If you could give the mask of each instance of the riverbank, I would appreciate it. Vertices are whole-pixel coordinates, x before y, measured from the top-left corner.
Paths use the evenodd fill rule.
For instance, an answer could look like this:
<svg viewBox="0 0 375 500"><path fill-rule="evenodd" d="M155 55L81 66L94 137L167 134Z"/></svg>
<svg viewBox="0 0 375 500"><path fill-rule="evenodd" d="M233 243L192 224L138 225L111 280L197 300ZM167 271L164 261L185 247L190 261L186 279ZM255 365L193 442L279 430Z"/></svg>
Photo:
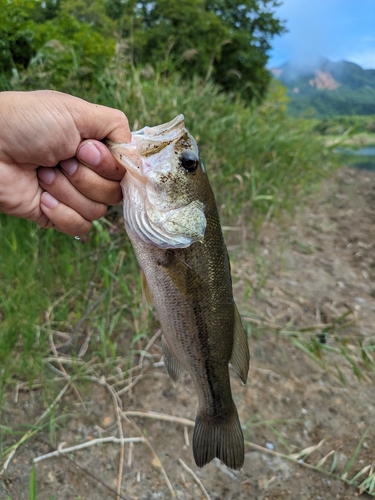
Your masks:
<svg viewBox="0 0 375 500"><path fill-rule="evenodd" d="M76 362L58 351L59 358L50 357L46 362L54 366L62 390L77 363L81 379L85 372L91 381L83 383L74 378L74 388L58 396L59 402L47 419L48 425L21 447L9 464L4 488L12 499L27 500L31 460L54 449L64 441L64 447L118 435L119 404L125 412L121 428L124 437L147 439L139 443L121 445L114 443L98 445L41 461L36 466L37 500L75 498L79 496L96 500L115 497L108 488L114 490L120 479L125 498L133 500L149 498L191 500L202 498L235 500L324 500L328 499L353 500L366 486L365 479L373 476L375 429L374 425L375 265L374 255L375 211L375 175L365 171L343 168L317 192L307 198L294 218L264 222L257 253L248 252L247 227L238 227L241 243L230 244L235 296L249 334L252 358L248 384L243 387L236 376L232 376L232 387L247 442L245 464L241 472L231 472L216 461L200 470L195 466L190 445L196 408L196 394L188 376L175 388L160 365L161 351L156 324L152 340L139 338L136 345L140 353L134 360L134 369L125 381L121 378L126 359L108 360L105 371L93 356L84 355ZM6 395L2 419L3 428L28 425L37 421L54 398L49 397L45 403L42 390L37 385L31 389L26 386ZM356 487L347 483L360 471ZM360 498L374 498L363 491ZM122 456L124 468L119 470Z"/></svg>

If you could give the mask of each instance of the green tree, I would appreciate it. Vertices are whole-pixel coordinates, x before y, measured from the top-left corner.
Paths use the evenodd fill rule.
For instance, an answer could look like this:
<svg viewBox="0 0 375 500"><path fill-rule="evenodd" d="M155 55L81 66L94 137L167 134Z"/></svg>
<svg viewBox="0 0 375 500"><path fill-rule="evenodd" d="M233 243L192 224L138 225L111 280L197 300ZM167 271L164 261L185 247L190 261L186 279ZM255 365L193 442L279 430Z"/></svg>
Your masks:
<svg viewBox="0 0 375 500"><path fill-rule="evenodd" d="M38 78L42 81L44 86L57 87L73 73L84 81L89 81L93 74L107 65L114 53L115 45L114 35L115 23L106 14L104 0L75 0L0 0L0 88L7 89L12 74L21 74L31 87L40 84Z"/></svg>
<svg viewBox="0 0 375 500"><path fill-rule="evenodd" d="M270 48L270 42L273 36L281 34L284 30L282 23L274 17L273 9L280 4L275 0L156 0L152 2L145 0L127 2L126 6L119 0L110 0L108 6L110 15L119 15L122 21L123 35L129 38L132 45L135 64L151 63L160 67L175 69L183 73L186 78L195 73L203 77L210 76L227 91L241 91L247 99L262 98L269 84L270 76L265 66L268 59L267 52Z"/></svg>
<svg viewBox="0 0 375 500"><path fill-rule="evenodd" d="M30 87L42 84L59 87L73 75L85 82L93 83L115 54L115 41L123 41L118 46L136 66L150 64L159 71L180 72L186 80L194 77L211 78L227 92L240 92L248 100L262 100L270 81L270 74L265 68L272 37L285 31L283 25L274 15L274 10L279 4L276 0L13 0L0 0L0 76L4 82L0 84L4 89L12 73L22 72L24 80L30 81Z"/></svg>
<svg viewBox="0 0 375 500"><path fill-rule="evenodd" d="M13 67L18 66L25 67L35 52L33 45L33 22L31 16L35 6L35 2L31 0L16 0L12 2L5 0L0 0L0 72L4 74L8 73Z"/></svg>
<svg viewBox="0 0 375 500"><path fill-rule="evenodd" d="M270 43L273 36L283 33L285 29L280 21L274 17L273 11L280 3L275 0L217 0L215 1L206 1L206 8L217 15L227 28L230 34L229 43L223 44L221 52L214 62L214 79L226 90L240 90L247 98L259 100L264 96L270 82L270 74L265 67L268 60L267 52L271 47Z"/></svg>

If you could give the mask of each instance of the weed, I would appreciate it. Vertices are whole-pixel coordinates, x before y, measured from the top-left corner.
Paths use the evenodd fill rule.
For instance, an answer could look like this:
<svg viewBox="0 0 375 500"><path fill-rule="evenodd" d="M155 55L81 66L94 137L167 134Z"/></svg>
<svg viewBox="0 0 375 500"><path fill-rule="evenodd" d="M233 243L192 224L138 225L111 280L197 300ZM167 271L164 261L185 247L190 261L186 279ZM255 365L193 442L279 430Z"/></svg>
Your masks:
<svg viewBox="0 0 375 500"><path fill-rule="evenodd" d="M36 478L36 476L35 466L33 465L32 465L30 477L29 494L29 500L37 500Z"/></svg>

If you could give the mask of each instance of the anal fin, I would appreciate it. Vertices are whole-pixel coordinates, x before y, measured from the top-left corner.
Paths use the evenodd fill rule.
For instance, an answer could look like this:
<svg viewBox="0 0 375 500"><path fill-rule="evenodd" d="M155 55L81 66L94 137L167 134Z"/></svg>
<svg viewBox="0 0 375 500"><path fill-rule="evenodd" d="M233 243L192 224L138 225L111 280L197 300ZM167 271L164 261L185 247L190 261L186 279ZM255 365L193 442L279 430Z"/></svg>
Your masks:
<svg viewBox="0 0 375 500"><path fill-rule="evenodd" d="M243 383L246 384L249 368L250 356L247 336L243 326L241 318L236 305L234 305L234 312L235 316L234 325L234 335L233 348L230 363L231 364Z"/></svg>
<svg viewBox="0 0 375 500"><path fill-rule="evenodd" d="M167 371L174 384L176 385L182 377L184 373L184 369L183 368L170 349L163 336L162 339L162 348L164 363Z"/></svg>

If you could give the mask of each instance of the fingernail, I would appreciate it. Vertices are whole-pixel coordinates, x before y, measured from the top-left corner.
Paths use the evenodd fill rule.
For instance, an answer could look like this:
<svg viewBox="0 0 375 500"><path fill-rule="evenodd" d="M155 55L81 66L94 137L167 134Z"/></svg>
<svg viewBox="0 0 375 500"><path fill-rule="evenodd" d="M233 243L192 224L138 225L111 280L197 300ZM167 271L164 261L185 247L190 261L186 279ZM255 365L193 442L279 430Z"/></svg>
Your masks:
<svg viewBox="0 0 375 500"><path fill-rule="evenodd" d="M63 170L69 175L73 175L76 171L78 167L78 160L75 158L69 158L71 159L64 160L60 162L60 165Z"/></svg>
<svg viewBox="0 0 375 500"><path fill-rule="evenodd" d="M56 207L58 203L58 200L55 198L49 193L48 192L44 192L42 195L41 200L41 204L46 206L47 208L52 209Z"/></svg>
<svg viewBox="0 0 375 500"><path fill-rule="evenodd" d="M48 185L52 183L55 179L56 177L56 173L54 169L52 168L48 168L40 167L38 170L38 178L44 183Z"/></svg>
<svg viewBox="0 0 375 500"><path fill-rule="evenodd" d="M101 153L97 147L91 142L86 142L86 143L82 145L77 153L77 158L78 156L79 160L88 165L96 166L100 162L101 158Z"/></svg>

